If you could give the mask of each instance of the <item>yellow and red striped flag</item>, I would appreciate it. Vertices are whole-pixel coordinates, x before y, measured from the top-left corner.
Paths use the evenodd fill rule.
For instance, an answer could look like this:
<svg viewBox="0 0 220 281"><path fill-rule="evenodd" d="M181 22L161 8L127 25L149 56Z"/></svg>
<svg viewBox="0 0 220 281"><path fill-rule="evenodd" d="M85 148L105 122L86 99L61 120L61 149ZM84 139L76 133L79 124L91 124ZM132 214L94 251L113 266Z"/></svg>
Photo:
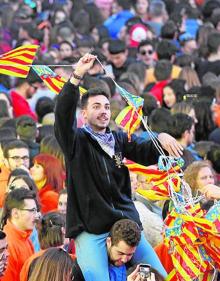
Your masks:
<svg viewBox="0 0 220 281"><path fill-rule="evenodd" d="M127 133L129 138L130 138L130 135L133 134L140 124L141 120L140 116L142 116L142 107L140 107L137 109L132 106L130 105L126 107L118 114L118 115L115 120L116 124L124 129ZM137 113L136 111L137 110Z"/></svg>
<svg viewBox="0 0 220 281"><path fill-rule="evenodd" d="M67 80L62 77L51 70L48 66L42 65L33 65L32 67L37 74L38 74L45 84L50 90L56 94L59 94L64 85L67 81ZM79 87L80 93L80 94L84 94L86 91L83 87Z"/></svg>
<svg viewBox="0 0 220 281"><path fill-rule="evenodd" d="M6 53L0 56L0 74L1 74L18 77L22 78L26 78L30 69L32 63L35 57L36 53L37 50L39 46L37 45L24 45Z"/></svg>

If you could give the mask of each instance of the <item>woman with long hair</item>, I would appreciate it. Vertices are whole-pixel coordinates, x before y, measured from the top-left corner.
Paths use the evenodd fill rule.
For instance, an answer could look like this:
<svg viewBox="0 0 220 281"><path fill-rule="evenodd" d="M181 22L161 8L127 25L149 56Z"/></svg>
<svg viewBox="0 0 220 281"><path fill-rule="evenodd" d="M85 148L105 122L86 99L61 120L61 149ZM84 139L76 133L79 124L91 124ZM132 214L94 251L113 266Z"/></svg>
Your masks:
<svg viewBox="0 0 220 281"><path fill-rule="evenodd" d="M177 102L181 102L183 99L183 97L186 92L184 87L186 82L184 80L180 79L174 79L166 85L163 89L163 106L169 109L171 109Z"/></svg>
<svg viewBox="0 0 220 281"><path fill-rule="evenodd" d="M202 160L200 161L196 161L192 163L188 166L184 172L184 179L190 186L192 190L192 194L195 196L199 193L200 193L202 189L206 186L210 184L214 185L215 183L215 172L212 167L210 162L206 160Z"/></svg>
<svg viewBox="0 0 220 281"><path fill-rule="evenodd" d="M60 248L50 248L43 253L43 255L34 260L31 264L30 270L30 274L28 280L29 281L40 281L38 280L47 281L69 281L74 280L72 276L72 270L74 263L69 254L62 249Z"/></svg>
<svg viewBox="0 0 220 281"><path fill-rule="evenodd" d="M51 155L42 153L35 156L33 161L34 165L30 170L31 175L37 186L38 192L41 208L41 213L46 213L57 209L58 203L59 191L63 188L64 182L64 171L61 162L55 157Z"/></svg>
<svg viewBox="0 0 220 281"><path fill-rule="evenodd" d="M188 66L184 66L186 67L183 67L180 73L179 78L180 79L182 79L186 81L186 86L187 90L188 90L194 86L201 86L201 84L199 80L199 78L195 70L192 68Z"/></svg>

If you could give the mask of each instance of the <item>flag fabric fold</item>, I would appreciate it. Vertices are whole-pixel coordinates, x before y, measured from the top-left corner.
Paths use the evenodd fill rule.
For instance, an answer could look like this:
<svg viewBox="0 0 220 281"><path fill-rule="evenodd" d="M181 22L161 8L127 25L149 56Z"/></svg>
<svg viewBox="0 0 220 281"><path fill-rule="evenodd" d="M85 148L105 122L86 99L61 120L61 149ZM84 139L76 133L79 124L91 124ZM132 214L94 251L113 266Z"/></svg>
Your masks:
<svg viewBox="0 0 220 281"><path fill-rule="evenodd" d="M33 69L42 80L49 89L56 94L59 94L64 85L67 81L67 80L62 77L51 70L48 66L42 65L33 65L32 67ZM81 95L82 93L83 95L86 91L83 87L79 87Z"/></svg>
<svg viewBox="0 0 220 281"><path fill-rule="evenodd" d="M32 63L35 57L37 50L39 46L37 45L24 45L6 53L0 56L0 74L1 74L18 77L22 78L26 78L30 69Z"/></svg>

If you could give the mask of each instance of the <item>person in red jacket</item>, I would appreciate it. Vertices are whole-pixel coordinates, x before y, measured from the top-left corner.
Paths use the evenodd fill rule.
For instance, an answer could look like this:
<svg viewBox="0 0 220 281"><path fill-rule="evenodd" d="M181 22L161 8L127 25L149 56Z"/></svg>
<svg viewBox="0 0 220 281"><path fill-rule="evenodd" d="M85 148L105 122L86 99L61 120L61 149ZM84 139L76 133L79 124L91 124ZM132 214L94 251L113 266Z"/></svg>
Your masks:
<svg viewBox="0 0 220 281"><path fill-rule="evenodd" d="M42 80L35 74L33 70L32 69L29 73L28 77L26 79L20 78L17 79L16 85L14 89L11 89L10 94L13 110L14 117L18 117L23 115L27 115L34 119L36 122L37 120L37 115L31 109L27 100L33 96L42 83Z"/></svg>
<svg viewBox="0 0 220 281"><path fill-rule="evenodd" d="M8 263L4 275L1 279L1 281L19 281L19 275L22 267L25 261L34 253L34 249L32 243L29 239L29 237L32 232L35 225L36 220L39 216L38 211L38 204L36 198L36 194L30 190L23 188L19 188L21 189L16 189L9 193L6 198L1 221L1 227L5 233L7 237L9 257L8 258Z"/></svg>
<svg viewBox="0 0 220 281"><path fill-rule="evenodd" d="M61 162L55 157L51 155L41 153L34 157L33 161L34 165L30 170L31 175L37 186L38 190L39 197L41 209L41 212L45 214L46 212L57 210L58 206L59 191L63 188L64 178L64 173Z"/></svg>

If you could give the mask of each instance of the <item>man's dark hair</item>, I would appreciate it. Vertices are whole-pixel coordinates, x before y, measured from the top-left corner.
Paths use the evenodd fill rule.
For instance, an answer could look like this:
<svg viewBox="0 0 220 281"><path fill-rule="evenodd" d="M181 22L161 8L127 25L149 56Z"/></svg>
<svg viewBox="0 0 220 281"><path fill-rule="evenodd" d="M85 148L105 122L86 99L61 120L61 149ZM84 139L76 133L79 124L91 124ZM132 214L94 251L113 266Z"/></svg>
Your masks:
<svg viewBox="0 0 220 281"><path fill-rule="evenodd" d="M0 227L2 230L7 221L11 216L11 212L13 208L22 209L25 205L24 200L27 199L32 199L36 202L37 208L39 207L38 204L36 197L36 193L28 189L24 188L17 188L19 189L15 189L9 193L7 195L5 199L2 215L1 222L1 227Z"/></svg>
<svg viewBox="0 0 220 281"><path fill-rule="evenodd" d="M210 162L211 161L213 167L215 171L219 174L220 172L220 145L218 144L214 144L214 146L213 144L207 154L207 158Z"/></svg>
<svg viewBox="0 0 220 281"><path fill-rule="evenodd" d="M116 245L121 241L123 241L128 245L132 247L136 247L138 244L141 238L141 230L137 223L131 220L127 219L123 219L118 221L112 226L112 227L110 231L109 236L111 239L112 245Z"/></svg>
<svg viewBox="0 0 220 281"><path fill-rule="evenodd" d="M122 53L126 51L126 46L125 42L119 39L115 39L117 40L111 40L109 43L108 49L110 54L114 54L112 55Z"/></svg>
<svg viewBox="0 0 220 281"><path fill-rule="evenodd" d="M32 68L31 68L27 77L25 78L27 79L21 78L17 78L16 83L16 87L18 87L23 84L26 83L27 83L31 85L37 82L42 83L42 80L41 79Z"/></svg>
<svg viewBox="0 0 220 281"><path fill-rule="evenodd" d="M39 98L36 104L36 109L35 109L37 114L39 123L41 123L44 116L48 113L54 112L55 103L53 99L52 99L48 97L44 96L40 98Z"/></svg>
<svg viewBox="0 0 220 281"><path fill-rule="evenodd" d="M144 116L149 116L154 109L158 108L158 106L157 101L155 97L147 93L144 93L142 96L144 99L143 112Z"/></svg>
<svg viewBox="0 0 220 281"><path fill-rule="evenodd" d="M8 152L13 149L15 149L26 148L29 152L29 148L28 145L24 142L20 140L13 140L5 144L3 148L3 152L4 158L6 158L7 160L8 156Z"/></svg>
<svg viewBox="0 0 220 281"><path fill-rule="evenodd" d="M153 110L149 117L149 121L148 119L149 125L150 127L153 132L161 133L162 132L166 132L166 128L170 126L169 125L171 121L171 114L169 110L165 108L158 108L154 110Z"/></svg>
<svg viewBox="0 0 220 281"><path fill-rule="evenodd" d="M157 52L158 58L159 60L164 59L168 60L170 61L172 57L172 56L176 54L177 50L176 46L168 40L164 40L166 39L160 41L157 47Z"/></svg>
<svg viewBox="0 0 220 281"><path fill-rule="evenodd" d="M99 95L103 95L104 96L109 100L109 97L107 93L102 90L104 89L98 88L93 88L89 89L82 97L81 100L81 108L83 109L87 106L88 102L88 100L90 97L94 97Z"/></svg>
<svg viewBox="0 0 220 281"><path fill-rule="evenodd" d="M3 141L7 141L7 142L12 140L16 140L17 138L17 136L16 131L9 127L3 127L5 128L0 128L0 144Z"/></svg>
<svg viewBox="0 0 220 281"><path fill-rule="evenodd" d="M214 32L212 33L208 36L207 43L208 50L209 54L216 53L217 53L218 49L220 45L220 33L218 32Z"/></svg>
<svg viewBox="0 0 220 281"><path fill-rule="evenodd" d="M170 135L177 139L180 139L184 133L184 132L189 131L190 131L194 123L193 119L189 116L187 114L181 113L177 113L173 115L172 115L171 119L172 118L169 130Z"/></svg>
<svg viewBox="0 0 220 281"><path fill-rule="evenodd" d="M148 39L144 40L143 40L139 43L138 48L138 52L139 52L141 47L145 46L150 45L154 48L153 49L155 48L154 43L152 40Z"/></svg>
<svg viewBox="0 0 220 281"><path fill-rule="evenodd" d="M175 64L181 67L185 67L187 66L192 67L192 63L193 64L195 59L194 58L194 57L188 54L183 54L179 56L175 59Z"/></svg>
<svg viewBox="0 0 220 281"><path fill-rule="evenodd" d="M164 39L170 39L170 40L174 39L175 36L178 30L176 24L171 20L168 21L162 26L161 31L161 38Z"/></svg>
<svg viewBox="0 0 220 281"><path fill-rule="evenodd" d="M161 81L165 80L170 79L172 70L172 65L170 61L168 60L160 60L156 63L154 71L155 78L156 76L157 81Z"/></svg>
<svg viewBox="0 0 220 281"><path fill-rule="evenodd" d="M55 212L51 212L46 214L42 217L41 222L38 226L38 235L41 249L46 249L51 247L55 247L62 246L64 242L64 236L63 229L61 229L65 227L65 222L64 218L61 213Z"/></svg>
<svg viewBox="0 0 220 281"><path fill-rule="evenodd" d="M118 5L121 7L122 7L123 10L129 10L131 8L131 4L132 4L130 0L117 0Z"/></svg>

